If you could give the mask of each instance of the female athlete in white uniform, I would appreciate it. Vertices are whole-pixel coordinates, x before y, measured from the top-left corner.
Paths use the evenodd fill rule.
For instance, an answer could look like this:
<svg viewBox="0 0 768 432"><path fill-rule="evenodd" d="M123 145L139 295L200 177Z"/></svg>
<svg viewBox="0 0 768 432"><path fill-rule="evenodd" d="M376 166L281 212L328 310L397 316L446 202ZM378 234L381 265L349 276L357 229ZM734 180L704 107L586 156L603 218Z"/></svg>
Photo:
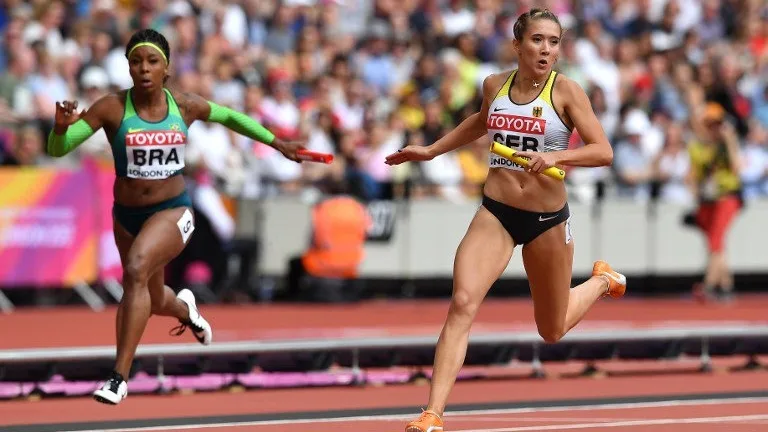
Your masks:
<svg viewBox="0 0 768 432"><path fill-rule="evenodd" d="M406 432L434 432L443 430L442 416L448 397L465 357L470 327L487 292L506 268L516 245L522 245L522 256L534 304L534 314L539 333L546 342L555 343L580 321L595 302L603 296L622 297L626 288L626 278L602 261L595 262L591 278L575 288L570 288L574 245L570 230L570 217L565 186L562 181L538 174L550 167L564 165L590 167L611 165L612 149L584 91L574 82L551 70L558 57L562 30L557 16L547 10L533 9L518 18L514 28L514 45L519 57L518 70L489 76L483 81L483 107L448 134L428 147L408 146L386 158L387 164L394 165L409 161L425 161L474 141L487 132L491 139L518 150L520 155L530 159L527 169L491 153L489 172L484 189L483 201L458 248L455 259L453 293L448 314L437 345L428 406L419 418L407 424ZM567 150L570 133L574 126L588 145L572 150Z"/></svg>

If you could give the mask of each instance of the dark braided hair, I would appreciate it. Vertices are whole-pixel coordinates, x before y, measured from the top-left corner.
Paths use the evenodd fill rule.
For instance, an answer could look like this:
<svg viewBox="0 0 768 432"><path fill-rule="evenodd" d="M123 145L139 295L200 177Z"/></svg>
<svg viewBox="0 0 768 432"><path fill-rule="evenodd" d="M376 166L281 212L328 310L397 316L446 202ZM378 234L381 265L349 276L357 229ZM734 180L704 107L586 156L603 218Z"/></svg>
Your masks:
<svg viewBox="0 0 768 432"><path fill-rule="evenodd" d="M556 23L561 30L562 35L562 26L556 15L548 9L534 8L520 15L514 25L513 30L514 37L519 41L522 41L529 24L533 20L537 20L541 19L550 20Z"/></svg>
<svg viewBox="0 0 768 432"><path fill-rule="evenodd" d="M158 46L163 52L169 64L170 62L170 48L167 39L160 33L152 29L142 29L133 34L126 47L125 54L128 58L128 54L135 45L144 42L149 42Z"/></svg>

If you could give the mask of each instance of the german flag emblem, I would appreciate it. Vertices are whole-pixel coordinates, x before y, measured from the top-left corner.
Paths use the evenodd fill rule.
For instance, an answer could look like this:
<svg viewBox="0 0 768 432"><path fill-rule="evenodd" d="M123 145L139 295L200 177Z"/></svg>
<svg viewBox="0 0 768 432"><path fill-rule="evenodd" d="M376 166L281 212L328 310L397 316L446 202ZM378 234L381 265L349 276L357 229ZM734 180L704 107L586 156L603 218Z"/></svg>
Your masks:
<svg viewBox="0 0 768 432"><path fill-rule="evenodd" d="M543 108L540 106L535 106L532 111L532 115L537 118L539 118L541 117L543 112Z"/></svg>

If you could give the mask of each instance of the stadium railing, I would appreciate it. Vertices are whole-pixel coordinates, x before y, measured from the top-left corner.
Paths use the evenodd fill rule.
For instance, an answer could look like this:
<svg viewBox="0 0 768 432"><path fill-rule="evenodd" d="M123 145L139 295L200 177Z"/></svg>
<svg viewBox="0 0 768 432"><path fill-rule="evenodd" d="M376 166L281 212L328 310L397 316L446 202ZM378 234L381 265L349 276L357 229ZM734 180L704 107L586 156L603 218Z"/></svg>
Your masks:
<svg viewBox="0 0 768 432"><path fill-rule="evenodd" d="M393 370L408 371L399 381L409 381L424 375L423 370L432 366L436 336L390 337L221 342L205 346L197 344L153 344L139 346L131 376L151 377L162 391L184 388L176 379L180 377L230 377L216 382L221 386L243 385L255 387L269 387L249 382L247 377L255 371L264 374L282 375L321 373L331 376L344 374L348 379L341 384L363 384L373 381L371 371ZM760 367L757 356L768 352L768 325L723 325L719 326L574 331L555 344L544 343L539 335L533 332L509 332L479 333L471 336L465 366L529 367L532 377L545 377L545 363L583 361L586 371L594 371L596 361L647 360L651 361L695 359L701 371L711 371L712 357L742 355L750 358L745 367ZM43 388L53 379L61 383L96 383L112 369L115 351L113 346L0 350L0 386L14 384ZM300 379L294 385L312 385ZM324 384L340 384L336 380Z"/></svg>

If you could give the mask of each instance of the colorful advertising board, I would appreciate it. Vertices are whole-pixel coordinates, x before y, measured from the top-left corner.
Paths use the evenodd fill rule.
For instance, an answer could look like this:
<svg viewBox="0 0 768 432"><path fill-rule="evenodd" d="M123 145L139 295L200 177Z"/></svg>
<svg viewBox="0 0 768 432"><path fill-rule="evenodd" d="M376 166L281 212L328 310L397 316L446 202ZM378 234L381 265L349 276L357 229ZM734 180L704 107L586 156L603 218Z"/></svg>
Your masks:
<svg viewBox="0 0 768 432"><path fill-rule="evenodd" d="M70 287L79 282L93 283L98 277L97 257L99 241L97 227L94 183L88 170L69 171L56 168L4 168L0 169L0 284L4 288L38 286L42 287L61 286Z"/></svg>

